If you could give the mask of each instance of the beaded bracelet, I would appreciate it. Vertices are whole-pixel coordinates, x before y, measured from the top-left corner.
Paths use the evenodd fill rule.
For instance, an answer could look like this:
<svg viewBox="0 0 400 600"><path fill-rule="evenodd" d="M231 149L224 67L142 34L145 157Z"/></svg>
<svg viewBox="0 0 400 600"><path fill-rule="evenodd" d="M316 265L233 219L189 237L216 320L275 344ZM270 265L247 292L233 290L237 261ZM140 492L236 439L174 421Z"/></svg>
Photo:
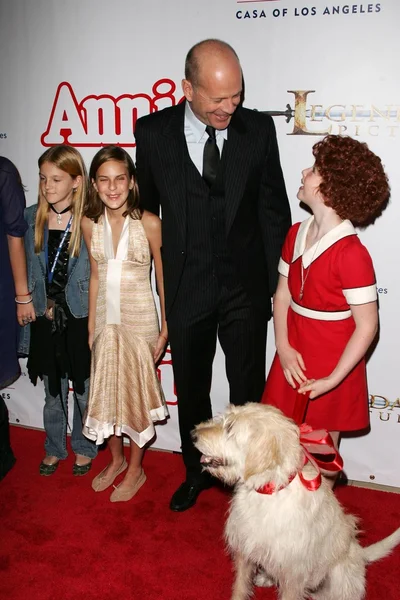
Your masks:
<svg viewBox="0 0 400 600"><path fill-rule="evenodd" d="M15 301L17 304L24 305L28 304L33 302L33 298L32 297L27 301L21 301L17 300L17 297L15 297Z"/></svg>

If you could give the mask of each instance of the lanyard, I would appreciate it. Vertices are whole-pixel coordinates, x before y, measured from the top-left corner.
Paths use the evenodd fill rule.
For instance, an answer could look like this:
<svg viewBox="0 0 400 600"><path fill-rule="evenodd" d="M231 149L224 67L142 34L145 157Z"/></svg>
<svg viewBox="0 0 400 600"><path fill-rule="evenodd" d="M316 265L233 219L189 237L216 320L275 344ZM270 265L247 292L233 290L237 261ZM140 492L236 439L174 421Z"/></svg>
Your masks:
<svg viewBox="0 0 400 600"><path fill-rule="evenodd" d="M45 251L46 263L48 275L48 281L51 285L52 282L56 265L58 259L63 245L65 241L67 235L71 227L73 219L72 214L65 229L61 240L56 253L51 269L49 270L48 244L48 241L45 245Z"/></svg>

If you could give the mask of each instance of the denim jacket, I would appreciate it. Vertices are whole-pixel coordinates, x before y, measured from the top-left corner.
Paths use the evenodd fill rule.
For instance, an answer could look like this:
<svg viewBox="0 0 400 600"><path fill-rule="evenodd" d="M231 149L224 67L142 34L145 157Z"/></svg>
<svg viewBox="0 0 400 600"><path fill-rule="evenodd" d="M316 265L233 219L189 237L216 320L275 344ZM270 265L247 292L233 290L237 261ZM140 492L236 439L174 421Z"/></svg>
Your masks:
<svg viewBox="0 0 400 600"><path fill-rule="evenodd" d="M37 205L32 205L25 210L25 218L28 224L28 229L24 238L27 266L28 288L32 293L34 307L37 316L43 316L47 305L46 292L46 261L44 249L37 255L34 250L34 234ZM79 257L70 257L68 264L68 278L65 290L66 302L72 314L76 318L88 317L88 297L90 270L90 266L88 254L85 244L82 238ZM18 353L22 355L28 355L30 343L30 325L22 327L20 333Z"/></svg>

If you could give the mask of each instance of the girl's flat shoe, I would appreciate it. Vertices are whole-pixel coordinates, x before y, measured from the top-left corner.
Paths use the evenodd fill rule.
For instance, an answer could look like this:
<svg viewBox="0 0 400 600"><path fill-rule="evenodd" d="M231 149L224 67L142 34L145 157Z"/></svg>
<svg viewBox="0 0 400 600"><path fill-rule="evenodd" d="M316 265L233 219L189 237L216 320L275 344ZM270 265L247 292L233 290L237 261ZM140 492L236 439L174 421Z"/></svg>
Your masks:
<svg viewBox="0 0 400 600"><path fill-rule="evenodd" d="M115 488L110 497L110 502L115 502L128 501L134 497L134 496L146 481L146 476L143 470L142 470L141 474L132 487L124 490L119 489L119 486L113 486Z"/></svg>
<svg viewBox="0 0 400 600"><path fill-rule="evenodd" d="M117 476L121 473L127 468L128 464L124 456L123 462L117 471L112 474L106 475L105 474L107 467L94 478L92 482L92 488L97 492L103 491L112 485Z"/></svg>
<svg viewBox="0 0 400 600"><path fill-rule="evenodd" d="M39 471L40 475L45 476L49 476L53 474L57 469L59 464L59 461L56 462L52 464L47 464L42 461L39 467Z"/></svg>
<svg viewBox="0 0 400 600"><path fill-rule="evenodd" d="M92 466L92 460L87 463L82 465L80 465L76 463L73 465L73 475L76 476L82 476L87 474L90 470Z"/></svg>

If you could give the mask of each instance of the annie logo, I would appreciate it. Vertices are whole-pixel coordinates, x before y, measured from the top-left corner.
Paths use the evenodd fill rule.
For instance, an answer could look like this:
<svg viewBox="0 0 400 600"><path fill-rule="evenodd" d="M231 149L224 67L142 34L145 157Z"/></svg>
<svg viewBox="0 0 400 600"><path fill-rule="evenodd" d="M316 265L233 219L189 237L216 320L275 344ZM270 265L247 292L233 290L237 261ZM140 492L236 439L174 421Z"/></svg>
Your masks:
<svg viewBox="0 0 400 600"><path fill-rule="evenodd" d="M178 104L182 99L175 98L176 85L171 79L160 79L153 84L152 95L141 93L132 95L126 94L116 97L107 94L86 96L79 103L70 82L61 82L57 89L46 131L41 135L41 142L43 146L52 146L58 144L68 144L77 147L95 147L112 144L128 147L135 147L134 133L136 121L139 117Z"/></svg>
<svg viewBox="0 0 400 600"><path fill-rule="evenodd" d="M163 358L160 362L157 367L157 375L160 382L163 388L164 393L166 398L166 404L172 406L176 406L178 403L177 399L177 395L175 383L173 376L171 351L169 347L168 347Z"/></svg>

